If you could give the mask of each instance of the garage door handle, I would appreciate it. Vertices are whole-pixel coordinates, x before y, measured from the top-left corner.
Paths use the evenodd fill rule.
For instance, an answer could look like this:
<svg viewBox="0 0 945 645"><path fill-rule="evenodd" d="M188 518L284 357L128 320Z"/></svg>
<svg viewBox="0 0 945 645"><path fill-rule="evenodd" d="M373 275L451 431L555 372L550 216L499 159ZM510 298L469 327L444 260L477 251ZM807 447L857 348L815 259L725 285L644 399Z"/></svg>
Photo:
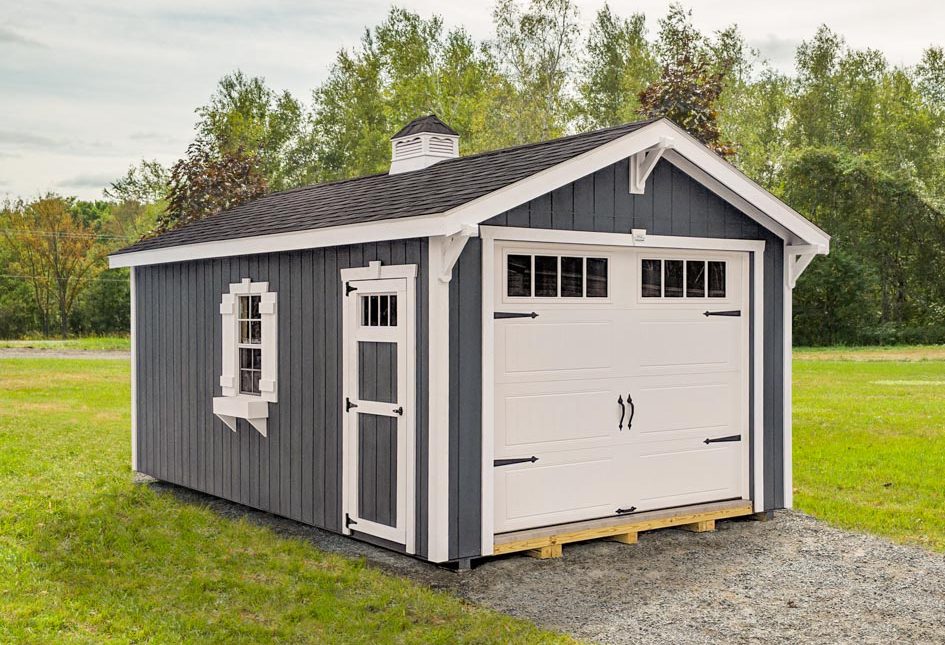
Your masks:
<svg viewBox="0 0 945 645"><path fill-rule="evenodd" d="M632 427L632 423L635 413L635 406L633 402L630 394L628 393L627 403L629 404L630 408L630 415L628 421L628 426L627 424L628 431Z"/></svg>
<svg viewBox="0 0 945 645"><path fill-rule="evenodd" d="M741 441L741 435L732 435L728 436L713 438L706 438L703 443L707 444L725 442L737 442Z"/></svg>
<svg viewBox="0 0 945 645"><path fill-rule="evenodd" d="M626 412L626 408L622 399L622 395L618 395L618 399L617 403L621 406L621 415L620 420L618 424L618 430L622 431L622 426L623 422Z"/></svg>
<svg viewBox="0 0 945 645"><path fill-rule="evenodd" d="M535 312L494 312L494 319L528 318L537 318L539 314Z"/></svg>
<svg viewBox="0 0 945 645"><path fill-rule="evenodd" d="M628 508L619 508L615 510L616 514L624 514L631 513L635 511L637 507L633 506L632 506Z"/></svg>
<svg viewBox="0 0 945 645"><path fill-rule="evenodd" d="M521 463L531 462L532 463L536 462L538 459L535 455L530 457L520 458L494 459L494 467L498 467L503 466Z"/></svg>
<svg viewBox="0 0 945 645"><path fill-rule="evenodd" d="M705 311L703 315L707 317L712 316L741 317L741 310L726 310L724 311Z"/></svg>

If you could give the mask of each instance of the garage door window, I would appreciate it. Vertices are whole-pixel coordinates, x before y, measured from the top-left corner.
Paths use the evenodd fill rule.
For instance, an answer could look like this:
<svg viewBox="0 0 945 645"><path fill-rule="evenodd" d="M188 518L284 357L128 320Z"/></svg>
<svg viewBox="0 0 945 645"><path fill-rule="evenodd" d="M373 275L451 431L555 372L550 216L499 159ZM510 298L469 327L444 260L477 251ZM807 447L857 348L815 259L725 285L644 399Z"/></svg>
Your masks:
<svg viewBox="0 0 945 645"><path fill-rule="evenodd" d="M509 254L506 259L506 296L517 298L608 298L608 259L599 257Z"/></svg>
<svg viewBox="0 0 945 645"><path fill-rule="evenodd" d="M643 259L641 266L641 295L645 298L726 298L726 265L724 261L656 259Z"/></svg>

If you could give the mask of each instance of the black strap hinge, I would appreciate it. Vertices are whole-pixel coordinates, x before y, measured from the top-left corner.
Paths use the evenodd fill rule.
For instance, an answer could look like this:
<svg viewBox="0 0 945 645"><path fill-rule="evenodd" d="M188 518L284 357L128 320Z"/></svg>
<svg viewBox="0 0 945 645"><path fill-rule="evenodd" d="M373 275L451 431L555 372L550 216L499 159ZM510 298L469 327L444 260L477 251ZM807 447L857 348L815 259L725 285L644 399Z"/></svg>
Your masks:
<svg viewBox="0 0 945 645"><path fill-rule="evenodd" d="M742 439L741 435L732 435L728 436L714 438L706 438L704 441L705 444L717 443L726 442L738 442Z"/></svg>
<svg viewBox="0 0 945 645"><path fill-rule="evenodd" d="M357 523L357 521L353 520L348 513L345 513L345 526L346 528L350 528L350 526L358 524Z"/></svg>
<svg viewBox="0 0 945 645"><path fill-rule="evenodd" d="M741 310L726 310L724 311L705 311L703 315L707 317L712 316L741 317Z"/></svg>
<svg viewBox="0 0 945 645"><path fill-rule="evenodd" d="M528 318L537 318L539 314L536 312L494 312L494 319Z"/></svg>
<svg viewBox="0 0 945 645"><path fill-rule="evenodd" d="M352 286L350 282L347 282L345 287L346 291L345 296L350 295L353 291L357 291L357 287Z"/></svg>
<svg viewBox="0 0 945 645"><path fill-rule="evenodd" d="M537 461L539 457L533 456L529 457L523 458L518 458L498 459L494 460L494 467L504 466L509 465L529 462L533 463Z"/></svg>
<svg viewBox="0 0 945 645"><path fill-rule="evenodd" d="M351 402L350 398L346 396L345 401L345 412L349 412L352 408L356 408L359 406L356 404Z"/></svg>
<svg viewBox="0 0 945 645"><path fill-rule="evenodd" d="M635 511L637 507L633 506L632 506L628 508L620 508L616 509L615 513L618 514L624 514L631 513Z"/></svg>

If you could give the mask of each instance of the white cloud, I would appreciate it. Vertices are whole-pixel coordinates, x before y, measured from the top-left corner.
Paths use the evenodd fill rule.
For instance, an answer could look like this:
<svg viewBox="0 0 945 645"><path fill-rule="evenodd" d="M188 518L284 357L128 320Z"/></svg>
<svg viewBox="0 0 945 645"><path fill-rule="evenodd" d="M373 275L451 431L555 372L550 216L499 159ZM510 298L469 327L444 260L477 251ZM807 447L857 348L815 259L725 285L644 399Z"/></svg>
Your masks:
<svg viewBox="0 0 945 645"><path fill-rule="evenodd" d="M311 90L324 78L338 49L356 45L365 27L376 25L386 15L391 3L383 0L346 3L335 0L284 0L276 3L257 0L141 0L121 3L110 0L29 0L6 12L0 32L0 81L4 95L0 105L0 177L14 194L28 196L78 177L114 172L116 178L140 158L156 158L168 164L181 154L192 135L194 108L206 101L219 77L240 67L247 74L264 76L272 87L289 90L304 102L310 100ZM790 71L794 45L813 34L820 23L827 23L856 47L873 46L885 51L893 63L915 63L926 45L943 39L940 26L945 23L945 4L903 0L893 5L869 6L849 0L830 3L808 0L774 4L737 0L691 0L696 25L709 32L737 22L749 42L781 70ZM447 26L463 25L479 40L491 36L491 2L444 3L440 0L399 0L397 4L424 14L442 13ZM669 0L610 0L613 11L622 14L644 11L652 32L666 11ZM604 0L580 0L583 22L589 23ZM100 187L75 187L76 195L99 197Z"/></svg>

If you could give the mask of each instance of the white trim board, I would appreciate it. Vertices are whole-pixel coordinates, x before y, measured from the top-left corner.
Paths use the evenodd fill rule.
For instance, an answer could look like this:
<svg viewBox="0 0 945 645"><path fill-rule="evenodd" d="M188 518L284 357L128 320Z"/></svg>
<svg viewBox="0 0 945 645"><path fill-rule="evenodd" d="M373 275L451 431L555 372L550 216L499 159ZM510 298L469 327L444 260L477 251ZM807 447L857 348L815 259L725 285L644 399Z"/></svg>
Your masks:
<svg viewBox="0 0 945 645"><path fill-rule="evenodd" d="M672 139L673 149L666 152L665 158L767 228L791 242L811 245L819 253L828 253L830 239L828 235L707 148L700 142L667 120L661 119L584 153L442 213L267 235L215 241L126 253L108 256L111 268L229 256L283 251L409 238L450 236L587 175Z"/></svg>

